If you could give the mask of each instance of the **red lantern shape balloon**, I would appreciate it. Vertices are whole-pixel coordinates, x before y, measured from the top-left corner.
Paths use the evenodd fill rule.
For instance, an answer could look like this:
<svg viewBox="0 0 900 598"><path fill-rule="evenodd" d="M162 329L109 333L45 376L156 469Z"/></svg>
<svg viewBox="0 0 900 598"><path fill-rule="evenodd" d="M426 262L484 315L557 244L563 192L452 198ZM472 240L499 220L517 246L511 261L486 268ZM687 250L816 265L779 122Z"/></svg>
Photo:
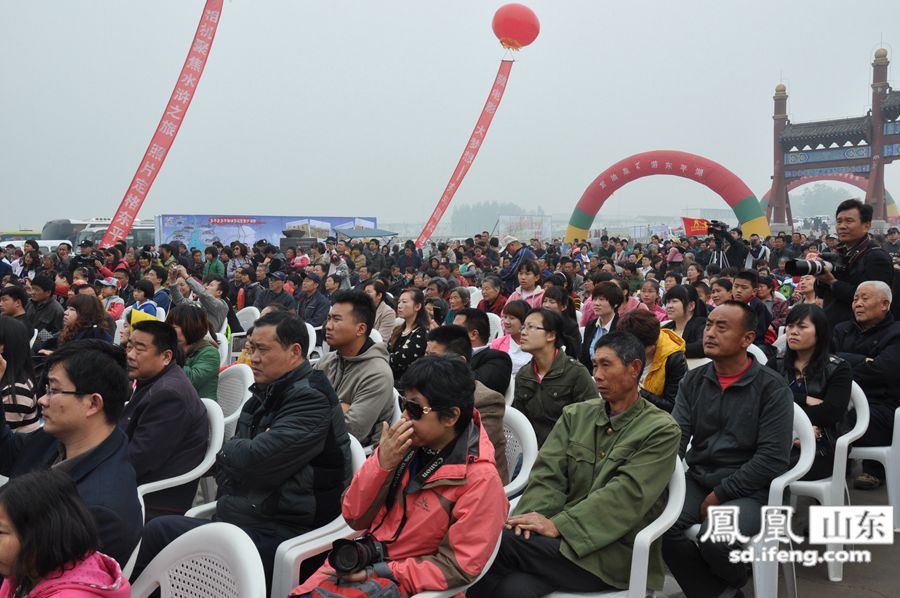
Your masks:
<svg viewBox="0 0 900 598"><path fill-rule="evenodd" d="M495 13L492 24L493 31L504 47L508 49L517 50L532 43L538 36L540 29L540 23L535 13L529 7L516 3L511 3L500 7Z"/></svg>
<svg viewBox="0 0 900 598"><path fill-rule="evenodd" d="M428 241L444 214L482 146L493 118L498 108L506 87L513 62L512 58L507 58L502 61L481 114L458 163L435 208L416 241L416 247L420 248ZM522 4L508 4L503 6L495 13L492 24L493 30L503 46L508 49L517 50L532 43L537 37L540 27L535 13Z"/></svg>

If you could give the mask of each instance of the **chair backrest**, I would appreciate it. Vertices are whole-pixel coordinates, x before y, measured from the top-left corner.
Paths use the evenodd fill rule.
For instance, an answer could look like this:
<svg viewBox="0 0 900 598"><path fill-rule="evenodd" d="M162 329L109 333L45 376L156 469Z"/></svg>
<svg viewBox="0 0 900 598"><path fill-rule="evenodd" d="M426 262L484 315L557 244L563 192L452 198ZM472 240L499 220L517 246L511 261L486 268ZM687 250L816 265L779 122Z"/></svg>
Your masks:
<svg viewBox="0 0 900 598"><path fill-rule="evenodd" d="M236 316L242 328L246 332L260 316L260 312L255 306L249 306L243 308L236 313Z"/></svg>
<svg viewBox="0 0 900 598"><path fill-rule="evenodd" d="M529 475L538 453L538 444L534 430L529 420L521 412L507 405L503 420L504 433L506 440L506 454L508 466L512 476L510 481L505 487L506 497L512 497L522 492L527 484Z"/></svg>
<svg viewBox="0 0 900 598"><path fill-rule="evenodd" d="M468 287L470 295L470 306L474 308L483 300L483 294L480 288L474 287Z"/></svg>
<svg viewBox="0 0 900 598"><path fill-rule="evenodd" d="M210 430L207 448L202 461L191 470L181 475L143 484L138 487L138 494L142 497L154 492L183 485L198 479L206 473L214 465L217 453L221 450L224 439L224 417L221 409L215 401L206 398L201 399L207 412Z"/></svg>
<svg viewBox="0 0 900 598"><path fill-rule="evenodd" d="M384 341L384 340L381 334L377 329L374 328L370 330L369 336L374 343L380 343Z"/></svg>
<svg viewBox="0 0 900 598"><path fill-rule="evenodd" d="M160 321L165 321L166 317L167 314L165 309L157 306L156 311L156 318Z"/></svg>
<svg viewBox="0 0 900 598"><path fill-rule="evenodd" d="M230 348L228 340L223 333L216 333L216 340L218 343L218 348L220 359L220 367L223 367L229 364L230 356Z"/></svg>
<svg viewBox="0 0 900 598"><path fill-rule="evenodd" d="M38 331L39 330L35 329L31 338L29 346L33 347L35 342L36 342L38 335ZM121 329L119 325L119 322L117 320L117 337L113 340L118 344L119 341L117 339Z"/></svg>
<svg viewBox="0 0 900 598"><path fill-rule="evenodd" d="M514 374L510 379L510 381L505 393L505 402L508 407L512 405L514 399L515 383L516 378Z"/></svg>
<svg viewBox="0 0 900 598"><path fill-rule="evenodd" d="M680 459L676 458L675 465L667 487L668 492L665 507L658 517L638 533L635 539L632 556L628 594L627 598L643 598L646 594L648 567L649 563L649 550L652 543L660 537L676 523L682 511L686 493L685 473Z"/></svg>
<svg viewBox="0 0 900 598"><path fill-rule="evenodd" d="M393 406L392 417L390 425L396 424L400 419L402 415L402 411L400 407L400 396L398 390L395 388L392 389L393 397Z"/></svg>
<svg viewBox="0 0 900 598"><path fill-rule="evenodd" d="M248 388L255 382L251 368L245 364L235 364L220 372L218 380L218 404L223 412L225 419L224 439L228 439L234 436L238 416L244 404L253 395Z"/></svg>
<svg viewBox="0 0 900 598"><path fill-rule="evenodd" d="M132 587L132 598L145 598L158 588L163 598L266 598L266 577L258 551L248 535L235 525L219 522L214 522L196 528L182 535L165 547L150 563Z"/></svg>
<svg viewBox="0 0 900 598"><path fill-rule="evenodd" d="M309 322L305 322L308 334L309 344L306 355L306 358L309 359L311 355L317 344L317 340L316 329Z"/></svg>
<svg viewBox="0 0 900 598"><path fill-rule="evenodd" d="M761 348L754 344L748 346L747 352L753 355L760 364L761 365L767 365L768 358Z"/></svg>
<svg viewBox="0 0 900 598"><path fill-rule="evenodd" d="M785 488L791 483L798 480L811 469L816 451L816 443L811 422L801 407L794 402L793 407L793 437L800 440L800 456L798 462L786 472L771 482L769 492L769 506L783 506Z"/></svg>
<svg viewBox="0 0 900 598"><path fill-rule="evenodd" d="M690 358L686 359L687 363L687 366L689 370L699 367L711 362L710 358L703 357L701 358Z"/></svg>
<svg viewBox="0 0 900 598"><path fill-rule="evenodd" d="M502 332L502 325L501 318L497 314L491 313L487 313L488 318L490 327L490 337L489 341L492 341L501 336Z"/></svg>
<svg viewBox="0 0 900 598"><path fill-rule="evenodd" d="M350 442L351 458L353 472L356 473L363 465L367 457L364 449L360 442L353 436L349 435Z"/></svg>
<svg viewBox="0 0 900 598"><path fill-rule="evenodd" d="M126 322L122 319L116 321L116 325L113 337L113 343L117 345L121 343L121 335L124 328L125 323ZM32 340L32 346L36 338L37 332L36 330Z"/></svg>
<svg viewBox="0 0 900 598"><path fill-rule="evenodd" d="M851 429L837 439L836 443L834 461L833 480L845 479L849 445L863 436L868 428L870 417L870 411L867 397L862 389L856 382L852 382L848 410L855 410L855 424Z"/></svg>

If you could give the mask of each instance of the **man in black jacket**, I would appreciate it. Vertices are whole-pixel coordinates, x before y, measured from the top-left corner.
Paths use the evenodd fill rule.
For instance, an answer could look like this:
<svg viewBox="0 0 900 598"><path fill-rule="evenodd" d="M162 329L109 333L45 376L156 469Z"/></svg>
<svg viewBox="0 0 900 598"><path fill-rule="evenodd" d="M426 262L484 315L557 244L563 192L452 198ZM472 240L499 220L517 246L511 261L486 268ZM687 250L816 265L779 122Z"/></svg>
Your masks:
<svg viewBox="0 0 900 598"><path fill-rule="evenodd" d="M139 541L143 522L134 470L128 459L128 439L115 425L130 392L123 352L112 344L97 340L83 340L67 343L52 354L46 362L47 393L38 400L43 410L44 427L31 433L13 434L0 411L0 474L10 477L53 467L64 471L71 476L97 524L102 550L124 566ZM0 377L7 364L0 356Z"/></svg>
<svg viewBox="0 0 900 598"><path fill-rule="evenodd" d="M186 474L201 462L207 449L209 429L207 412L194 387L176 361L179 348L175 329L170 324L148 319L133 325L127 349L129 375L136 381L136 388L119 421L119 426L129 439L129 456L136 472L138 485ZM190 508L200 481L196 480L187 484L153 493L145 497L146 521L163 514L183 514Z"/></svg>
<svg viewBox="0 0 900 598"><path fill-rule="evenodd" d="M834 271L826 271L816 277L816 295L823 298L823 307L833 325L851 320L853 316L851 308L857 286L864 281L881 281L890 286L893 276L892 260L889 255L868 237L873 217L873 207L855 199L849 199L838 205L836 212L836 230L839 242L836 252L842 256L844 267Z"/></svg>
<svg viewBox="0 0 900 598"><path fill-rule="evenodd" d="M855 319L836 325L834 332L834 344L837 355L849 362L853 370L853 379L865 393L870 409L870 421L865 434L858 440L854 442L854 446L886 446L891 444L893 434L895 411L900 405L900 323L896 322L890 311L892 296L891 288L880 281L865 281L857 286L852 306ZM856 488L868 490L879 487L885 479L884 467L876 461L863 461L863 473L853 482Z"/></svg>
<svg viewBox="0 0 900 598"><path fill-rule="evenodd" d="M685 529L701 523L701 539L709 526L708 507L719 505L738 507L737 527L740 534L752 537L760 530L761 507L766 504L771 481L788 469L792 441L793 395L785 380L773 370L761 365L746 352L755 337L755 315L745 303L727 300L708 316L703 349L712 362L688 372L680 385L672 414L683 430L679 454L688 463L686 496L681 516L663 538L663 557L686 596L742 596L739 589L748 581L745 564L729 562L729 553L735 546L725 542L703 541L697 543L685 537Z"/></svg>
<svg viewBox="0 0 900 598"><path fill-rule="evenodd" d="M227 440L217 458L218 499L215 519L240 526L256 544L270 582L275 552L279 544L285 540L322 526L339 515L341 495L350 481L352 469L349 441L342 411L324 376L317 376L305 358L309 340L305 323L293 314L273 312L255 321L251 341L251 365L254 375L253 395L242 408L234 438ZM135 571L136 576L163 547L182 534L208 522L200 519L170 516L157 518L146 526Z"/></svg>
<svg viewBox="0 0 900 598"><path fill-rule="evenodd" d="M487 387L501 394L505 394L511 380L512 372L512 364L509 353L489 348L486 343L490 336L490 325L486 313L474 308L465 308L456 313L453 324L466 327L472 347L472 356L470 362L476 380L482 383Z"/></svg>

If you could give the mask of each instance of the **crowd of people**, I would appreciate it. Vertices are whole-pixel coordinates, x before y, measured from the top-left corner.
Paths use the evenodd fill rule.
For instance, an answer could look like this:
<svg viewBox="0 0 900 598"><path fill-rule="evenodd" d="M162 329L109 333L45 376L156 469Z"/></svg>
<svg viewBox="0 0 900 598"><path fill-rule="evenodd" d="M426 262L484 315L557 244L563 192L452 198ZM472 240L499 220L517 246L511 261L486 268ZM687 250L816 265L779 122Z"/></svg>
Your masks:
<svg viewBox="0 0 900 598"><path fill-rule="evenodd" d="M341 595L341 588L395 587L403 595L470 584L482 573L500 537L498 557L469 596L542 596L555 590L592 591L627 587L634 536L660 513L667 481L680 458L687 464L687 494L682 515L651 552L648 587L660 589L667 566L687 596L741 596L747 568L729 561L727 543L696 542L684 534L693 524L707 525L710 505L740 506L740 533L757 534L770 483L799 458L791 433L793 405L800 405L815 428L816 459L805 480L831 476L836 439L851 426L850 385L856 381L870 402L871 422L857 446L890 445L900 394L900 326L893 315L900 235L894 227L885 238L871 236L872 207L850 199L837 208L835 234L756 236L712 222L708 236L637 241L604 235L597 243L496 238L486 230L467 239L426 245L328 240L305 247L279 248L265 241L194 248L175 242L157 246L96 248L88 241L43 255L33 241L20 252L8 246L0 263L0 397L0 474L12 478L0 491L0 550L7 535L20 540L0 561L1 596L37 596L48 587L73 584L96 596L126 596L129 585L120 570L141 540L133 580L168 543L209 521L185 516L197 497L198 481L148 495L141 510L136 486L180 475L200 464L210 438L203 398L216 400L222 363L218 343L239 332L246 340L237 362L249 365L255 379L234 431L217 454L215 519L243 528L257 547L270 582L278 544L343 516L383 557L351 570L320 560L305 571L292 595ZM511 513L504 487L522 466L507 460L503 418L510 405L528 418L541 449L519 502ZM853 485L868 490L885 483L883 466L867 460ZM350 435L374 452L355 475L351 465ZM40 545L21 539L46 537L48 528L73 539ZM236 313L254 306L261 316L245 331ZM37 511L67 523L35 523Z"/></svg>

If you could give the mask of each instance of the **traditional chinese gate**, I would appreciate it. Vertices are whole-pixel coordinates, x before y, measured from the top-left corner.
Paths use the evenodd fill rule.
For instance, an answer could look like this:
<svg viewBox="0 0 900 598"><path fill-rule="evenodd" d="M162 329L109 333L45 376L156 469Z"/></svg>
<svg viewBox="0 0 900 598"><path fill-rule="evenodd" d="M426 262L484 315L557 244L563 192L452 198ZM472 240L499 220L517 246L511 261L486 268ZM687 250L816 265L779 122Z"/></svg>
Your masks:
<svg viewBox="0 0 900 598"><path fill-rule="evenodd" d="M863 191L867 191L868 179L851 173L840 173L838 174L824 174L813 176L806 176L793 180L788 184L786 189L788 193L799 187L810 183L824 181L834 181L846 183L855 186ZM888 220L895 223L900 217L897 205L895 201L889 192L885 189L885 200ZM760 199L761 209L764 213L768 213L768 207L771 194L771 189Z"/></svg>
<svg viewBox="0 0 900 598"><path fill-rule="evenodd" d="M792 221L787 189L793 181L805 177L840 174L854 174L865 180L866 202L874 209L873 232L883 231L885 220L889 217L884 184L884 166L900 156L900 90L891 90L887 80L888 59L886 49L880 48L874 53L872 84L871 108L868 114L861 117L804 123L791 123L787 115L787 89L782 83L775 87L773 120L774 146L773 180L770 192L771 200L767 207L772 227L779 231L791 229Z"/></svg>
<svg viewBox="0 0 900 598"><path fill-rule="evenodd" d="M720 164L701 156L684 152L668 150L658 150L634 155L622 160L601 173L587 188L572 213L566 234L566 241L586 238L596 215L607 199L617 190L633 180L654 175L674 175L700 183L720 195L733 210L745 235L758 234L763 237L769 234L769 227L759 202L747 185L736 175Z"/></svg>

